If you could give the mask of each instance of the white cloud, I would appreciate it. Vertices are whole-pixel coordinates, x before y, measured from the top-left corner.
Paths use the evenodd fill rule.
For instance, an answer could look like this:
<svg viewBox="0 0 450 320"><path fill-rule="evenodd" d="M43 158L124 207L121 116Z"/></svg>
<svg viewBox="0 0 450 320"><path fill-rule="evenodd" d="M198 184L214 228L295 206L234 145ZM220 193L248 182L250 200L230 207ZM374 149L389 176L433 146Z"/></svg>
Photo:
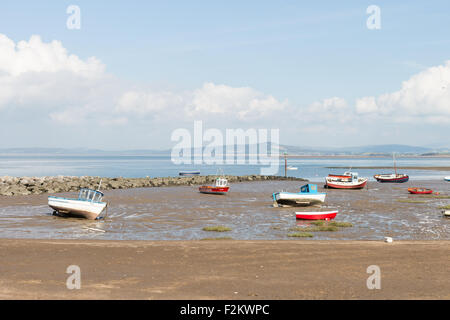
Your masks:
<svg viewBox="0 0 450 320"><path fill-rule="evenodd" d="M348 107L348 105L345 99L337 97L334 97L330 98L321 100L323 101L313 103L309 106L308 111L313 113L320 112L338 112L345 111Z"/></svg>
<svg viewBox="0 0 450 320"><path fill-rule="evenodd" d="M235 114L240 120L252 120L256 118L260 118L268 115L275 111L283 110L287 104L287 101L281 102L277 100L272 96L261 93L249 87L232 87L225 85L216 85L213 83L205 83L202 88L195 90L191 102L187 104L186 110L189 115L193 116L206 113L215 114Z"/></svg>
<svg viewBox="0 0 450 320"><path fill-rule="evenodd" d="M175 109L179 109L183 104L184 100L182 96L171 92L134 91L128 91L123 93L119 99L115 111L117 113L143 115L151 115L163 111L172 111Z"/></svg>
<svg viewBox="0 0 450 320"><path fill-rule="evenodd" d="M162 113L169 113L172 118L180 117L189 118L198 118L223 116L227 116L240 120L249 121L265 117L276 111L283 110L287 104L287 101L281 102L276 99L272 96L261 93L249 87L233 87L225 85L217 85L213 83L205 83L201 88L188 92L177 93L173 92L156 92L149 90L144 90L138 91L134 90L125 92L120 98L114 112L131 115L150 116L156 116Z"/></svg>
<svg viewBox="0 0 450 320"><path fill-rule="evenodd" d="M285 107L287 102L280 102L272 96L264 94L249 87L235 87L205 83L201 88L186 92L178 92L130 89L126 86L122 86L120 81L105 73L105 67L97 58L93 57L83 60L67 51L59 41L43 42L39 36L32 36L29 40L16 43L4 35L0 34L0 108L22 109L27 107L40 110L49 119L59 124L70 125L80 124L89 120L96 120L105 125L127 124L128 118L141 119L177 119L226 115L232 119L249 120L259 119Z"/></svg>
<svg viewBox="0 0 450 320"><path fill-rule="evenodd" d="M104 72L104 65L94 57L83 60L74 55L69 55L67 51L59 41L43 42L39 36L32 36L29 41L20 41L16 43L4 35L0 34L0 109L9 108L20 112L20 109L25 108L42 111L41 114L46 114L51 119L68 123L76 123L80 116L76 109L90 108L95 109L106 102L111 100L111 92L105 93L111 84L111 77Z"/></svg>
<svg viewBox="0 0 450 320"><path fill-rule="evenodd" d="M0 33L0 121L5 114L10 118L22 119L21 115L30 115L34 122L30 126L40 126L43 119L63 126L80 126L84 128L109 127L114 131L117 126L132 130L141 122L146 123L152 121L151 131L168 129L195 119L209 121L207 125L224 124L238 127L279 126L290 131L293 138L300 131L307 132L311 135L336 135L351 137L363 129L374 129L374 118L388 125L429 123L444 126L450 123L450 61L440 66L429 68L413 76L402 84L400 90L378 96L369 96L356 99L354 105L341 97L325 98L300 109L286 101L247 86L232 86L208 82L195 89L187 91L157 90L131 86L105 72L105 66L95 57L82 59L68 52L59 41L43 42L39 36L32 36L29 40L16 43Z"/></svg>
<svg viewBox="0 0 450 320"><path fill-rule="evenodd" d="M379 111L376 101L374 97L365 97L356 100L356 113L361 114L374 113Z"/></svg>
<svg viewBox="0 0 450 320"><path fill-rule="evenodd" d="M338 97L333 97L314 102L305 108L301 108L296 112L296 116L300 123L299 129L305 132L311 133L314 132L323 132L327 131L332 132L337 130L337 125L348 123L351 119L353 115L353 111L345 99ZM348 130L350 126L340 126L339 130Z"/></svg>
<svg viewBox="0 0 450 320"><path fill-rule="evenodd" d="M300 112L300 116L311 123L314 119L312 115L315 115L316 122L319 124L338 122L347 122L352 121L353 125L357 121L362 125L369 125L376 119L384 122L393 124L408 123L415 123L419 124L423 122L440 125L450 123L450 60L443 65L429 68L413 76L408 80L403 82L400 90L390 93L383 94L377 97L369 96L356 99L354 106L350 106L344 99L336 97L326 99L313 103L308 107Z"/></svg>
<svg viewBox="0 0 450 320"><path fill-rule="evenodd" d="M432 123L450 123L450 60L443 65L429 68L413 76L408 80L403 82L400 90L392 93L388 93L375 97L364 97L356 101L356 110L358 114L372 114L378 116L383 116L397 122L416 122L424 121Z"/></svg>
<svg viewBox="0 0 450 320"><path fill-rule="evenodd" d="M0 72L12 76L18 76L27 72L59 72L64 71L69 72L86 77L94 77L102 74L104 70L104 65L94 57L88 58L85 62L74 55L69 55L66 50L59 41L53 41L49 43L42 42L41 38L36 35L31 36L30 41L19 41L17 44L6 36L0 33Z"/></svg>

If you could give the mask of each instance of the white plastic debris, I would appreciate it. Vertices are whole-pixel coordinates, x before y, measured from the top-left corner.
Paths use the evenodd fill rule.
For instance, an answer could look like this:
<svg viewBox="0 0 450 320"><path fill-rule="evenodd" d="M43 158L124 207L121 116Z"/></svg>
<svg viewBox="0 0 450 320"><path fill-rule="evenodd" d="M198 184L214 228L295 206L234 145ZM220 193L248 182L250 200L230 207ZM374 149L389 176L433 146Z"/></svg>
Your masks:
<svg viewBox="0 0 450 320"><path fill-rule="evenodd" d="M392 243L393 242L393 238L391 237L385 237L384 240L386 243Z"/></svg>

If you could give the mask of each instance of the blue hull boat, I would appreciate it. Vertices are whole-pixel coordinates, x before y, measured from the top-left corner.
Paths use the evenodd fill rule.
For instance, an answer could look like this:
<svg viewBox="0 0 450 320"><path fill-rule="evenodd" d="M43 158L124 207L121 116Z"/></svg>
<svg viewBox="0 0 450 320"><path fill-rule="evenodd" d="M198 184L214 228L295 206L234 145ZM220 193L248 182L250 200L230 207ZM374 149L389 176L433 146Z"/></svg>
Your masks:
<svg viewBox="0 0 450 320"><path fill-rule="evenodd" d="M200 171L180 171L179 174L179 176L189 176L200 175Z"/></svg>

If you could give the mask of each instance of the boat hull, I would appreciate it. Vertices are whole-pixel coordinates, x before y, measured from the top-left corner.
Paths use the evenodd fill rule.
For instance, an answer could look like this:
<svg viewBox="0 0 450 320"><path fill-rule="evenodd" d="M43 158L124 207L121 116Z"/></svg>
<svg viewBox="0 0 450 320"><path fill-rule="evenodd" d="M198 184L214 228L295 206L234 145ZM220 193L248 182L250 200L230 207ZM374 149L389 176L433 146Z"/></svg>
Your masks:
<svg viewBox="0 0 450 320"><path fill-rule="evenodd" d="M202 186L198 188L200 193L209 194L213 194L224 195L228 193L230 187L218 187L206 186Z"/></svg>
<svg viewBox="0 0 450 320"><path fill-rule="evenodd" d="M409 188L408 191L409 193L414 194L432 194L433 192L434 191L430 189L414 188Z"/></svg>
<svg viewBox="0 0 450 320"><path fill-rule="evenodd" d="M331 179L326 178L326 187L328 188L341 189L360 189L364 188L367 184L367 179L363 179L363 181L355 182L346 182L334 181Z"/></svg>
<svg viewBox="0 0 450 320"><path fill-rule="evenodd" d="M318 212L296 212L296 219L309 220L330 220L335 218L338 213L338 209L334 211Z"/></svg>
<svg viewBox="0 0 450 320"><path fill-rule="evenodd" d="M374 177L378 182L383 183L403 183L408 181L410 176L404 175L396 177L386 176L379 175L375 175Z"/></svg>
<svg viewBox="0 0 450 320"><path fill-rule="evenodd" d="M294 193L282 192L278 192L273 195L274 200L278 205L283 206L290 206L288 207L297 206L308 206L318 204L325 202L326 193L308 194Z"/></svg>
<svg viewBox="0 0 450 320"><path fill-rule="evenodd" d="M182 171L184 172L179 172L179 176L196 176L200 175L200 172L198 171Z"/></svg>
<svg viewBox="0 0 450 320"><path fill-rule="evenodd" d="M48 205L55 211L60 215L81 218L92 220L96 220L106 207L108 203L102 202L92 202L80 200L63 198L57 197L48 197Z"/></svg>
<svg viewBox="0 0 450 320"><path fill-rule="evenodd" d="M446 181L449 181L450 183L450 176L446 177L444 177L445 182Z"/></svg>

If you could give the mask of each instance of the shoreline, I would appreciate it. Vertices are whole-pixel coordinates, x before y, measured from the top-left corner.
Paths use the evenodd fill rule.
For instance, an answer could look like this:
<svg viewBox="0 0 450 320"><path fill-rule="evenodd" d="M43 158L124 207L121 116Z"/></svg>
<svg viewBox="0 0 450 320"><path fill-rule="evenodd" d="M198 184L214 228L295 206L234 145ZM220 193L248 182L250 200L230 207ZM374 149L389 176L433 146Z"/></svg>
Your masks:
<svg viewBox="0 0 450 320"><path fill-rule="evenodd" d="M101 180L101 190L127 189L142 188L177 186L191 186L215 183L214 182L218 175L210 175L206 176L163 177L127 178L119 177L113 178L105 177L83 176L82 177L70 176L34 177L0 177L0 196L23 196L35 194L42 194L46 193L51 194L67 192L75 192L82 188L97 189ZM306 179L294 177L274 176L252 175L241 176L223 175L230 183L237 182L262 181L309 181Z"/></svg>
<svg viewBox="0 0 450 320"><path fill-rule="evenodd" d="M51 240L3 239L0 243L0 255L4 257L0 277L0 299L213 299L285 299L289 300L308 299L450 299L450 270L444 257L448 255L450 241L395 241L389 244L379 241L307 241L303 240L253 241L224 240L220 241L159 241ZM65 284L69 275L66 271L69 265L78 265L81 271L81 290L68 290ZM372 265L378 265L381 271L381 290L369 290L366 284L368 277L367 268Z"/></svg>
<svg viewBox="0 0 450 320"><path fill-rule="evenodd" d="M445 171L450 171L450 166L441 166L437 167L423 166L425 167L419 166L403 166L401 167L397 167L397 169L406 170L424 170ZM355 167L351 167L351 169L391 169L392 171L393 167L391 166L353 166ZM330 169L341 169L346 170L350 169L348 167L336 166L328 166L325 168Z"/></svg>

